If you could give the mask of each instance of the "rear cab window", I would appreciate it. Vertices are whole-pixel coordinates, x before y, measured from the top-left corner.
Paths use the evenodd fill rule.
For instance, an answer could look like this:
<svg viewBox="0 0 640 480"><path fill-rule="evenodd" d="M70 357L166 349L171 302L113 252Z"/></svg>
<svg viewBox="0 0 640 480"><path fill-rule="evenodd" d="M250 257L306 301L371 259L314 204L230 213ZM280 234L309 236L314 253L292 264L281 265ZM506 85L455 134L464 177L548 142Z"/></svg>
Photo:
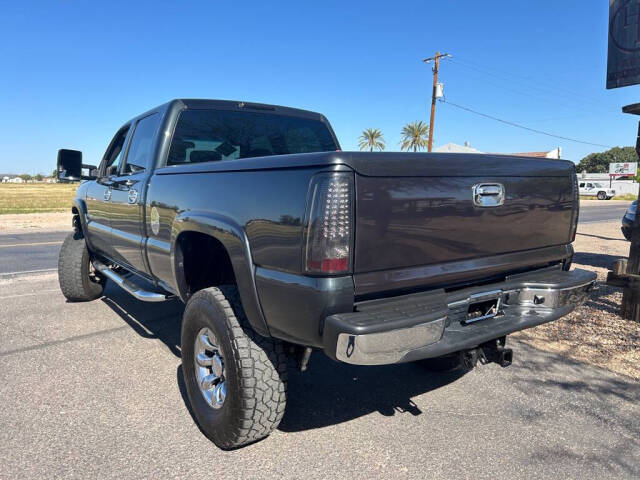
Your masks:
<svg viewBox="0 0 640 480"><path fill-rule="evenodd" d="M182 111L176 126L166 165L180 165L216 161L228 161L245 158L289 154L334 151L338 148L327 125L319 120L280 114L245 111L203 109L201 110L190 109Z"/></svg>

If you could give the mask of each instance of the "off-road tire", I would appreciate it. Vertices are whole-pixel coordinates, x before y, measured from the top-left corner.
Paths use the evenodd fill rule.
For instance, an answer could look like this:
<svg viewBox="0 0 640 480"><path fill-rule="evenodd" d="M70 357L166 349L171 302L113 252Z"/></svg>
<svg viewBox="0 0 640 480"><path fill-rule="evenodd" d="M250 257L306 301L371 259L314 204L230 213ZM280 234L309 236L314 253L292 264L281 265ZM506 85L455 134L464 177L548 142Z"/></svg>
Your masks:
<svg viewBox="0 0 640 480"><path fill-rule="evenodd" d="M606 200L607 196L605 192L601 191L597 193L597 199L600 200Z"/></svg>
<svg viewBox="0 0 640 480"><path fill-rule="evenodd" d="M92 271L90 253L88 249L83 234L79 232L75 232L68 235L63 242L60 252L58 262L58 276L60 288L64 296L71 302L84 302L94 300L102 296L104 288L105 279Z"/></svg>
<svg viewBox="0 0 640 480"><path fill-rule="evenodd" d="M182 366L187 394L195 417L202 431L220 448L229 449L240 447L266 437L279 425L285 410L287 379L287 356L282 342L259 335L248 324L235 285L205 288L193 295L187 303L183 317L181 337ZM224 361L226 389L226 397L221 408L215 410L206 402L197 382L194 358L194 344L196 336L202 328L210 328L216 336Z"/></svg>
<svg viewBox="0 0 640 480"><path fill-rule="evenodd" d="M430 358L417 361L418 364L425 369L431 372L442 373L450 372L463 369L464 367L460 352L456 353L434 358Z"/></svg>

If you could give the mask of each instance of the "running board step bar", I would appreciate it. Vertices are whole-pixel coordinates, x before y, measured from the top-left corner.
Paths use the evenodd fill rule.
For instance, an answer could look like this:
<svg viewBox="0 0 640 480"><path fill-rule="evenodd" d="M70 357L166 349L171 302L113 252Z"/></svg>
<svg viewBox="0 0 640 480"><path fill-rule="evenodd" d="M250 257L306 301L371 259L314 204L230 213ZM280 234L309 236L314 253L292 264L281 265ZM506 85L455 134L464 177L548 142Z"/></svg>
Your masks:
<svg viewBox="0 0 640 480"><path fill-rule="evenodd" d="M139 300L147 302L160 302L168 300L172 295L144 290L139 286L130 280L120 275L98 260L93 260L93 265L96 270L119 286L128 293Z"/></svg>

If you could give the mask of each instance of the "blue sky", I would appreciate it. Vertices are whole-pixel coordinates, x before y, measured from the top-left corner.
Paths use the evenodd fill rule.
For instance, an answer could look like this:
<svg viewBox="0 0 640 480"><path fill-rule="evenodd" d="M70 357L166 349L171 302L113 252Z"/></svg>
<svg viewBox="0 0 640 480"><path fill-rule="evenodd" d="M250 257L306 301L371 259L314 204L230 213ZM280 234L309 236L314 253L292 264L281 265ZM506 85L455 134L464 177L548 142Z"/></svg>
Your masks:
<svg viewBox="0 0 640 480"><path fill-rule="evenodd" d="M323 2L216 2L212 1L94 2L65 0L34 2L1 2L0 39L0 172L51 172L58 147L82 149L86 163L97 163L115 130L130 117L175 97L234 99L288 105L322 112L329 118L345 150L356 149L359 133L368 126L382 129L389 150L397 150L402 125L413 120L427 120L431 89L431 68L420 61L438 50L453 54L453 59L442 61L441 74L447 100L501 118L557 134L606 145L632 145L635 140L637 119L619 112L622 105L640 101L640 86L605 91L608 3L603 0L469 1ZM534 134L479 117L445 104L437 104L434 144L469 142L481 151L514 152L563 148L563 156L576 161L598 148Z"/></svg>

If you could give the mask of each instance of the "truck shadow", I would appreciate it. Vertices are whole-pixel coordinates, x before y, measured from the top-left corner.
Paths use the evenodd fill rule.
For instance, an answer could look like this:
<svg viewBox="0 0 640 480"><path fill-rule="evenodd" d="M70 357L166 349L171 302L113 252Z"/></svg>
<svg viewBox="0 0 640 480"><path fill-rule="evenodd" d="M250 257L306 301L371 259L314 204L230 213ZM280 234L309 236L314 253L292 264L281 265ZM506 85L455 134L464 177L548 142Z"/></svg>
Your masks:
<svg viewBox="0 0 640 480"><path fill-rule="evenodd" d="M611 268L614 261L627 257L620 255L615 255L600 253L596 253L576 252L573 258L573 262L576 266L583 265L606 268Z"/></svg>
<svg viewBox="0 0 640 480"><path fill-rule="evenodd" d="M105 288L105 295L100 299L140 336L147 339L157 339L163 342L176 357L181 358L180 345L181 322L184 306L179 299L158 303L141 302L130 295L120 288L108 281Z"/></svg>
<svg viewBox="0 0 640 480"><path fill-rule="evenodd" d="M286 410L279 429L286 432L293 432L319 428L344 422L375 412L388 416L407 414L417 416L423 413L411 399L442 387L462 377L467 372L462 371L434 374L417 364L403 364L383 366L358 366L335 362L321 353L314 353L311 358L308 371L303 373L295 369L289 369L289 384Z"/></svg>
<svg viewBox="0 0 640 480"><path fill-rule="evenodd" d="M302 373L292 366L288 369L289 381L286 412L279 428L286 432L302 431L345 422L375 412L388 416L400 414L420 415L422 412L411 399L416 396L435 390L458 379L463 375L464 371L441 374L433 374L416 364L403 364L386 366L364 367L334 362L320 352L313 352L307 373ZM158 339L177 357L181 357L180 347L181 319L185 306L178 300L156 303L141 302L108 281L102 301L139 335L146 339ZM177 367L176 375L180 392L192 418L193 416L187 397L181 365Z"/></svg>

